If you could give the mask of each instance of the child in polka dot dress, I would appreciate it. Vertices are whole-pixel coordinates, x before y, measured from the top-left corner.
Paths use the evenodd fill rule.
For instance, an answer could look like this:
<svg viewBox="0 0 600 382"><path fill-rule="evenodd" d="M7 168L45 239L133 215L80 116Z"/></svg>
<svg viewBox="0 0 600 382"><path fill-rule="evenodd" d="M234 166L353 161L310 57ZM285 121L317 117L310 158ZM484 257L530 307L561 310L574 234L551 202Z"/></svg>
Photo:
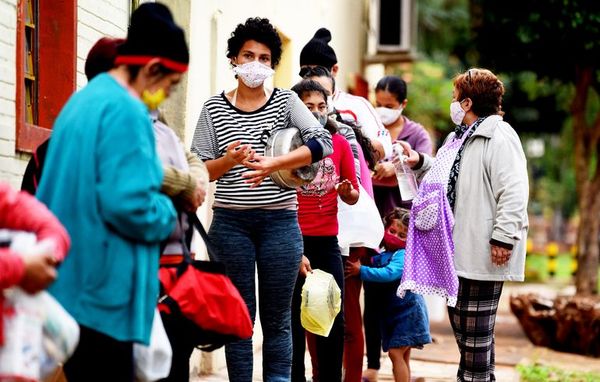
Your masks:
<svg viewBox="0 0 600 382"><path fill-rule="evenodd" d="M404 249L410 214L408 210L400 208L394 208L384 219L386 230L383 242L385 250L378 255L372 257L370 266L362 265L358 262L352 262L348 261L345 270L346 276L360 275L362 280L383 283L382 291L385 295L382 301L386 301L385 306L381 307L382 311L381 317L382 345L384 351L389 351L389 355L393 365L395 382L410 382L410 371L409 364L411 348L421 348L431 341L427 311L423 297L408 290L403 298L398 297L396 293L401 279L404 265Z"/></svg>

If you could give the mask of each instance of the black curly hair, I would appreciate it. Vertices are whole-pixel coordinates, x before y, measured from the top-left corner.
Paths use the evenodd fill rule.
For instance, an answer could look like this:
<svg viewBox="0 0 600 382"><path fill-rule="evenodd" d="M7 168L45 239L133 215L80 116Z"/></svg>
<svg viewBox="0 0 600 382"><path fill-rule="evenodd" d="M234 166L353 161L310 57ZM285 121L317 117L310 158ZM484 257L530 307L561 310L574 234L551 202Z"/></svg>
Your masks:
<svg viewBox="0 0 600 382"><path fill-rule="evenodd" d="M232 33L227 43L227 57L231 59L239 54L240 50L244 43L250 40L254 40L267 46L271 51L271 67L275 68L281 59L282 49L282 43L279 34L267 18L262 18L257 17L253 18L248 18L244 24L238 24L236 28Z"/></svg>

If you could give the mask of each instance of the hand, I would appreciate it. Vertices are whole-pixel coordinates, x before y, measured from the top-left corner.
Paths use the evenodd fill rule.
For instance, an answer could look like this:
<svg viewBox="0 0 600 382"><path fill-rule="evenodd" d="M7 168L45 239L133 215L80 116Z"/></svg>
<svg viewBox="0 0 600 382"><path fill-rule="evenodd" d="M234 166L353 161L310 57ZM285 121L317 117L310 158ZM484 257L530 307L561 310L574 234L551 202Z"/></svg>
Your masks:
<svg viewBox="0 0 600 382"><path fill-rule="evenodd" d="M206 191L203 186L201 181L198 180L196 183L196 187L194 191L190 200L184 200L184 209L189 212L194 212L201 206L205 199L206 195Z"/></svg>
<svg viewBox="0 0 600 382"><path fill-rule="evenodd" d="M57 273L55 268L57 261L54 256L55 246L53 242L49 241L42 241L35 246L31 251L23 255L23 259L25 270L23 277L19 285L25 292L32 294L45 289L56 279Z"/></svg>
<svg viewBox="0 0 600 382"><path fill-rule="evenodd" d="M350 197L351 192L355 189L354 188L350 180L346 179L345 179L335 185L338 194L342 199Z"/></svg>
<svg viewBox="0 0 600 382"><path fill-rule="evenodd" d="M498 266L501 266L506 264L509 260L511 256L512 252L513 251L499 246L491 245L491 259L492 263Z"/></svg>
<svg viewBox="0 0 600 382"><path fill-rule="evenodd" d="M419 154L414 150L413 150L408 142L400 140L396 142L401 146L403 150L402 155L408 156L405 163L411 168L414 167L419 161ZM400 160L400 158L395 157L394 160Z"/></svg>
<svg viewBox="0 0 600 382"><path fill-rule="evenodd" d="M374 170L375 168L375 174L374 172L373 178L377 180L381 180L387 178L395 176L395 168L393 163L389 161L387 162L381 162L376 164Z"/></svg>
<svg viewBox="0 0 600 382"><path fill-rule="evenodd" d="M309 259L305 256L303 254L301 261L299 269L299 273L302 277L306 277L309 272L312 273L312 270Z"/></svg>
<svg viewBox="0 0 600 382"><path fill-rule="evenodd" d="M246 178L245 183L252 183L251 188L259 186L264 179L266 177L270 174L278 169L278 162L276 158L272 157L268 157L255 154L250 158L241 164L255 171L249 171L242 174L242 177Z"/></svg>
<svg viewBox="0 0 600 382"><path fill-rule="evenodd" d="M234 166L238 164L243 164L243 162L251 159L255 152L252 150L250 145L241 145L241 141L235 141L227 146L225 157L230 163Z"/></svg>
<svg viewBox="0 0 600 382"><path fill-rule="evenodd" d="M345 276L346 278L354 276L359 276L360 272L361 265L359 260L353 261L348 260L346 263L345 270Z"/></svg>

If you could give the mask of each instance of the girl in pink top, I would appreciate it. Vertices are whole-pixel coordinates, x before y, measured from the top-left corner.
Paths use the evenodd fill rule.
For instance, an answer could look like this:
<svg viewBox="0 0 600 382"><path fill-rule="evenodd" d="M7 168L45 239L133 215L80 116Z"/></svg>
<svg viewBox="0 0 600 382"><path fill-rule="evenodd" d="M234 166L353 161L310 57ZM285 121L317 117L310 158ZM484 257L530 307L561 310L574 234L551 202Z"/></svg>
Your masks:
<svg viewBox="0 0 600 382"><path fill-rule="evenodd" d="M70 239L65 229L53 214L40 202L30 195L23 192L16 192L7 183L0 183L0 228L14 230L30 232L36 234L38 242L45 241L51 241L52 245L43 247L47 249L34 254L25 254L17 253L6 247L10 243L1 243L0 250L0 307L2 306L2 289L17 285L29 293L34 293L44 289L56 278L56 264L63 260L70 246ZM3 324L2 310L0 309L0 347L3 343L2 322Z"/></svg>
<svg viewBox="0 0 600 382"><path fill-rule="evenodd" d="M359 194L353 155L350 145L344 137L336 132L336 122L327 118L327 92L319 83L312 80L303 80L292 88L320 122L332 135L333 153L320 161L317 175L311 183L301 187L297 191L299 207L298 218L303 237L304 254L300 272L302 277L298 277L292 303L292 340L293 344L292 381L305 381L304 357L305 351L305 332L300 323L301 292L305 274L313 268L319 269L332 274L341 290L345 290L342 260L337 238L338 230L337 211L338 195L343 202L353 204L357 202ZM314 335L316 363L318 366L319 380L326 381L340 382L342 377L342 363L344 340L343 312L339 312L328 337Z"/></svg>

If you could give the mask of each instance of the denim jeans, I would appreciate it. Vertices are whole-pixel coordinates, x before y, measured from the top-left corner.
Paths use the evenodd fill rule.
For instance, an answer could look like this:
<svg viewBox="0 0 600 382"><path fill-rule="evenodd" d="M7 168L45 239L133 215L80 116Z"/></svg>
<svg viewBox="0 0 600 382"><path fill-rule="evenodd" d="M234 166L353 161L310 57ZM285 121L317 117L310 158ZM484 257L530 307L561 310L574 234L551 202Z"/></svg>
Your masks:
<svg viewBox="0 0 600 382"><path fill-rule="evenodd" d="M256 314L255 275L255 265L258 276L259 309L263 334L263 380L267 382L281 382L290 380L292 351L291 332L291 300L303 250L302 239L297 219L297 212L289 210L269 210L263 209L235 210L215 207L212 224L209 231L210 240L217 246L219 253L219 260L226 264L229 277L239 290L248 307L253 322ZM226 346L226 357L229 380L235 382L251 382L253 371L253 350L252 339L234 342Z"/></svg>
<svg viewBox="0 0 600 382"><path fill-rule="evenodd" d="M318 381L327 382L342 382L342 366L344 343L344 314L342 309L337 315L328 337L314 335L316 355L311 352L311 357L316 356L316 362L312 358L312 364L318 366L318 375L313 365L313 380L318 376ZM342 293L342 302L344 287L344 273L341 255L336 236L303 236L305 256L309 259L312 269L318 269L332 274ZM293 363L292 370L292 382L305 382L305 367L304 363L305 349L305 331L301 324L301 294L305 279L300 276L297 281L292 302Z"/></svg>

